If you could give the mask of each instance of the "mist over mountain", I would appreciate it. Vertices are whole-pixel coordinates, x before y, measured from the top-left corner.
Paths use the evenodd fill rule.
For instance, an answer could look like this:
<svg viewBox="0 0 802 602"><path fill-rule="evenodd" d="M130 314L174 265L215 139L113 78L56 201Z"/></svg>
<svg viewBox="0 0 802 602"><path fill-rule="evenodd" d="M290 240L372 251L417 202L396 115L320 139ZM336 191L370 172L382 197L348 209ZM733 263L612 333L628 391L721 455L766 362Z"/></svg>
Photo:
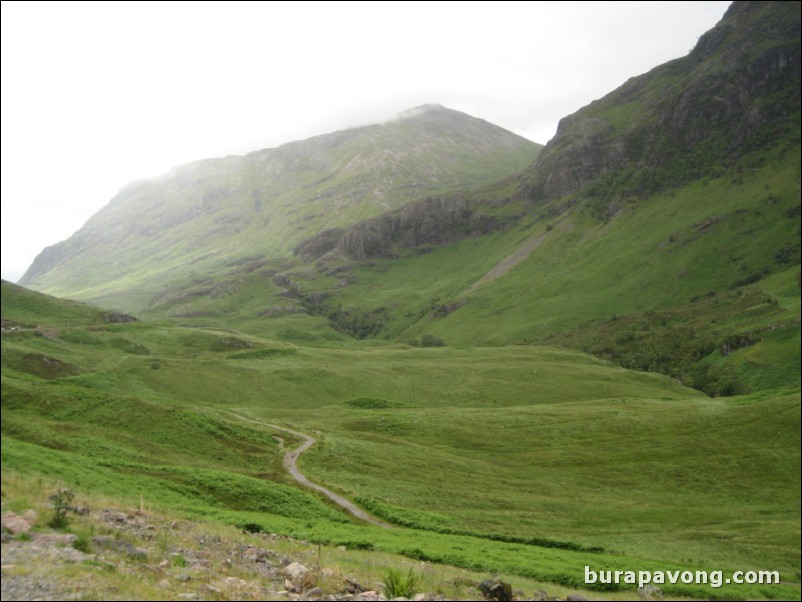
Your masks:
<svg viewBox="0 0 802 602"><path fill-rule="evenodd" d="M760 294L748 286L776 287L775 299L792 294L800 257L799 229L800 15L797 3L736 2L688 55L652 69L564 119L541 154L539 146L477 118L436 105L416 107L387 122L328 134L239 157L205 160L182 166L159 178L130 184L71 238L43 251L20 282L38 290L184 324L230 326L273 336L351 337L411 341L425 335L465 345L560 342L639 369L662 371L704 388L712 373L711 351L731 348L730 338L754 349L771 345L760 334L782 323L794 334L799 319L786 324L782 308L760 307ZM695 329L652 325L672 323L678 311L700 314ZM721 321L722 299L745 287L736 311ZM743 312L774 316L754 323L739 319ZM780 370L794 381L791 357ZM301 330L285 328L281 319L291 319ZM626 352L611 342L629 339Z"/></svg>
<svg viewBox="0 0 802 602"><path fill-rule="evenodd" d="M385 567L383 599L477 599L495 591L497 599L595 599L597 593L630 599L799 599L800 484L801 286L800 2L736 2L688 55L656 67L564 119L545 148L481 120L434 104L414 108L385 123L345 130L239 156L203 160L177 167L161 177L129 184L74 236L42 251L21 282L33 290L2 281L3 522L25 532L4 536L4 564L3 591L45 591L51 599L377 598L367 587ZM715 566L719 575L777 575L774 583L661 582L658 590L587 580L591 565L696 576ZM51 533L36 518L73 494L87 510L69 515L77 534ZM290 565L289 548L309 567ZM213 534L224 528L239 544Z"/></svg>
<svg viewBox="0 0 802 602"><path fill-rule="evenodd" d="M172 271L181 273L189 262L196 266L193 270L256 254L276 258L291 249L298 241L327 227L348 224L409 203L426 195L479 186L515 174L535 158L540 146L480 119L436 105L426 105L408 111L385 123L345 130L239 156L204 160L177 167L159 178L132 182L69 239L42 251L19 284L58 294L98 300L108 291L140 293L154 279L169 279ZM127 309L142 307L126 302Z"/></svg>

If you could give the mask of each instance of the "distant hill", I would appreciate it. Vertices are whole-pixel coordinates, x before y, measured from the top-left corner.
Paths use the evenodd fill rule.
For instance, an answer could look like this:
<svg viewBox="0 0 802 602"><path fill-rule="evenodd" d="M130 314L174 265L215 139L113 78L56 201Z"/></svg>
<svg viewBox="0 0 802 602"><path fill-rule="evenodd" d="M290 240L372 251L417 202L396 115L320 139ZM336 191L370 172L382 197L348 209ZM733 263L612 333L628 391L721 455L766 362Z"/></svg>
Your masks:
<svg viewBox="0 0 802 602"><path fill-rule="evenodd" d="M517 173L535 158L541 146L485 121L435 104L414 108L385 123L340 131L245 155L205 160L183 165L158 178L131 183L69 239L43 250L22 278L19 284L57 295L109 304L133 311L143 308L156 293L173 289L176 279L201 274L238 260L262 260L285 256L299 241L331 226L345 226L432 194L479 186Z"/></svg>

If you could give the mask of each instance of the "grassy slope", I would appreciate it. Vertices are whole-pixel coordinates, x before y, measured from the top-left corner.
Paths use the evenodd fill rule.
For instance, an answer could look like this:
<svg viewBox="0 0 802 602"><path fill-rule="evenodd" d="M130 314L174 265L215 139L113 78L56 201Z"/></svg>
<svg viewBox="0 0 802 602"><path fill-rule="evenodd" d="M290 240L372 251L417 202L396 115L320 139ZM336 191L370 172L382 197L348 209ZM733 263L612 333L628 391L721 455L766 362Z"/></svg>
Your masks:
<svg viewBox="0 0 802 602"><path fill-rule="evenodd" d="M578 208L555 216L549 205L506 231L449 245L427 254L370 262L350 269L345 287L324 278L300 282L305 291L325 291L329 296L319 309L325 317L332 309L377 319L379 336L408 342L428 333L456 345L527 343L546 341L588 350L617 361L623 359L604 350L620 345L636 323L649 323L652 334L648 344L671 354L671 345L694 341L683 364L669 367L670 359L648 356L625 358L633 368L663 370L693 385L692 363L710 354L709 363L733 364L743 388L799 384L799 285L799 145L792 145L745 158L743 164L721 177L692 183L667 194L631 202L615 218L603 223ZM712 353L729 337L749 333L760 348L752 357L771 356L777 361L754 361L751 368L741 361L743 350L725 359ZM494 266L537 239L543 239L530 255L503 275L478 287L475 283ZM685 323L688 315L695 315L693 332L671 326ZM737 175L745 169L752 175L746 181ZM553 202L556 207L572 201L564 199Z"/></svg>
<svg viewBox="0 0 802 602"><path fill-rule="evenodd" d="M799 394L784 393L712 401L661 376L629 372L575 352L533 347L419 349L396 345L343 348L304 348L233 333L135 323L57 329L57 339L24 332L3 335L3 468L20 471L34 470L77 487L135 500L142 494L151 504L235 523L252 522L314 540L361 545L488 570L503 570L553 581L578 583L583 566L682 566L720 568L780 568L789 582L797 582L799 520L794 491L799 489ZM359 498L377 513L415 528L382 532L358 525L314 495L292 487L280 468L281 454L268 430L214 412L214 407L230 408L253 417L321 432L321 442L301 461L304 470L334 489ZM789 590L730 589L728 595L784 597ZM540 546L494 541L477 535L539 540ZM14 359L35 353L50 359L32 366ZM355 396L387 400L368 403L345 404ZM13 306L16 296L4 290L3 309ZM71 375L58 373L55 360L71 365ZM594 554L580 549L600 546L608 551Z"/></svg>
<svg viewBox="0 0 802 602"><path fill-rule="evenodd" d="M286 257L297 243L327 228L348 225L427 196L484 185L519 172L537 156L541 146L484 121L438 106L409 118L324 135L245 155L206 160L182 166L159 178L129 184L70 239L42 253L63 255L48 271L44 257L38 259L20 283L55 295L91 301L100 305L135 312L144 308L155 295L179 292L187 280L216 278L234 264Z"/></svg>
<svg viewBox="0 0 802 602"><path fill-rule="evenodd" d="M3 563L3 580L42 580L68 598L115 600L180 600L197 591L203 599L235 599L275 597L275 591L284 589L283 578L275 580L265 574L263 562L255 563L243 557L243 550L259 550L294 560L323 573L318 575L318 585L327 593L344 593L348 579L382 590L380 584L391 568L405 575L410 571L418 578L416 592L435 592L451 600L470 600L478 596L478 584L488 576L488 572L427 563L392 553L330 545L318 546L305 541L269 534L249 534L234 527L193 515L178 517L173 509L162 513L146 500L144 512L128 500L80 489L73 504L95 509L94 513L87 517L69 515L68 531L80 537L74 547L103 554L103 562L90 557L81 562L55 562L43 552L30 563ZM2 474L2 509L21 513L31 508L38 512L41 522L34 530L35 535L52 531L41 523L53 515L46 498L65 484L59 480L24 474L5 468ZM589 591L502 573L498 576L517 590L528 592L543 590L562 598L578 591L590 599L623 600L629 598L626 593ZM147 558L134 560L122 550L97 549L91 539L101 533L148 551ZM116 509L150 525L145 532L110 524L98 517L101 509ZM191 581L183 579L193 559L205 559L210 571L192 570ZM10 545L24 547L37 545L20 541ZM150 569L158 563L159 571Z"/></svg>
<svg viewBox="0 0 802 602"><path fill-rule="evenodd" d="M3 327L35 328L37 326L62 326L79 325L84 326L91 323L104 323L104 312L93 306L64 299L58 299L36 292L3 280L0 284L2 288L1 296L4 301L2 312Z"/></svg>

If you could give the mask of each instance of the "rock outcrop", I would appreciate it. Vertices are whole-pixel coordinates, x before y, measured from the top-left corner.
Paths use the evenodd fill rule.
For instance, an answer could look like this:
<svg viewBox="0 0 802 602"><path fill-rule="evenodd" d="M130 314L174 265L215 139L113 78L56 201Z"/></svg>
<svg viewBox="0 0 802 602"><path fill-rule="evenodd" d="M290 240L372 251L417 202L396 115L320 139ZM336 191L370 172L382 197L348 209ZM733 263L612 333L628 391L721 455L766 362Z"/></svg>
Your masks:
<svg viewBox="0 0 802 602"><path fill-rule="evenodd" d="M544 201L576 192L601 197L611 189L637 195L686 182L709 172L717 163L732 159L794 128L792 116L800 111L800 4L796 2L734 2L718 25L701 37L691 53L631 79L613 92L561 120L557 133L520 180L519 196L535 201Z"/></svg>
<svg viewBox="0 0 802 602"><path fill-rule="evenodd" d="M307 259L315 259L335 250L354 260L392 256L394 247L410 249L450 243L468 237L488 233L498 226L497 219L477 213L464 193L428 198L405 207L358 223L346 229L330 229L304 241L295 248L295 254L303 256Z"/></svg>

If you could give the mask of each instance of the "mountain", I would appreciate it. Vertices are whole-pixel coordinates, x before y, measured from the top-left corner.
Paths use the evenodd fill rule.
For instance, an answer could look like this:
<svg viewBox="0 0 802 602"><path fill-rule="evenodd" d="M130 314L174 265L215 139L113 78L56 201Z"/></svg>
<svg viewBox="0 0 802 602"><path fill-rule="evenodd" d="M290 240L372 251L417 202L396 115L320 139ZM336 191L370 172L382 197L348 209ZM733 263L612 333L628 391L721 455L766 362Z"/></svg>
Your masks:
<svg viewBox="0 0 802 602"><path fill-rule="evenodd" d="M484 121L434 104L412 109L385 123L350 129L240 156L205 160L178 167L161 177L129 184L70 239L43 250L19 283L49 293L118 306L135 312L184 276L212 271L232 262L270 259L286 255L300 240L331 226L344 226L429 195L482 185L517 173L533 160L541 146Z"/></svg>
<svg viewBox="0 0 802 602"><path fill-rule="evenodd" d="M712 393L799 382L800 149L800 4L736 2L689 54L629 80L618 89L562 120L558 132L535 161L510 184L413 204L340 230L322 233L296 249L315 265L320 277L299 269L293 281L305 310L327 317L336 328L353 336L414 341L425 335L458 345L549 343L579 348L633 368L662 371Z"/></svg>
<svg viewBox="0 0 802 602"><path fill-rule="evenodd" d="M290 341L326 344L354 337L405 342L438 341L462 345L556 344L577 348L632 368L663 372L714 395L798 382L800 223L800 12L798 2L736 2L689 54L649 71L562 120L556 135L533 161L537 147L485 122L434 105L418 108L389 123L339 132L240 157L206 161L178 168L163 178L129 186L70 240L43 251L21 282L38 289L195 326L227 327Z"/></svg>
<svg viewBox="0 0 802 602"><path fill-rule="evenodd" d="M799 599L800 483L800 3L737 2L689 55L653 69L563 120L557 135L535 159L533 144L499 154L504 141L520 141L483 122L436 106L419 109L395 122L328 135L251 155L199 162L127 188L76 236L42 254L26 277L38 285L138 310L136 320L2 283L2 444L3 512L46 507L68 487L91 517L69 515L82 553L109 551L95 524L128 542L135 530L146 544L131 561L146 557L154 598L218 597L235 585L241 597L273 591L258 578L218 580L213 559L228 556L216 527L248 532L237 558L273 578L290 536L301 540L324 595L360 590L329 565L342 552L350 567L395 564L443 589L444 563L477 571L477 582L495 574L540 597L568 598L576 589L617 590L616 597L635 599L635 584L587 583L582 567L632 567L675 574L714 566L723 576L745 568L779 576L775 584L659 583L662 596L700 599ZM94 564L71 564L67 597L136 597ZM357 505L393 528L366 524L293 479L285 467L294 462L308 479ZM48 545L42 524L8 548ZM482 163L482 156L496 157L495 167L469 177L457 165ZM154 511L177 517L161 535L151 528ZM3 571L4 592L26 576L10 564ZM467 598L479 595L462 572L452 583ZM185 536L198 541L212 556L176 546ZM192 531L191 517L217 524ZM114 506L140 509L126 514L105 510Z"/></svg>
<svg viewBox="0 0 802 602"><path fill-rule="evenodd" d="M521 176L521 195L538 202L576 193L594 200L601 214L616 212L623 198L637 197L720 173L748 152L786 138L798 138L800 90L800 14L798 2L734 2L716 27L701 36L689 55L667 63L629 81L611 93L561 120L557 133L538 160Z"/></svg>

